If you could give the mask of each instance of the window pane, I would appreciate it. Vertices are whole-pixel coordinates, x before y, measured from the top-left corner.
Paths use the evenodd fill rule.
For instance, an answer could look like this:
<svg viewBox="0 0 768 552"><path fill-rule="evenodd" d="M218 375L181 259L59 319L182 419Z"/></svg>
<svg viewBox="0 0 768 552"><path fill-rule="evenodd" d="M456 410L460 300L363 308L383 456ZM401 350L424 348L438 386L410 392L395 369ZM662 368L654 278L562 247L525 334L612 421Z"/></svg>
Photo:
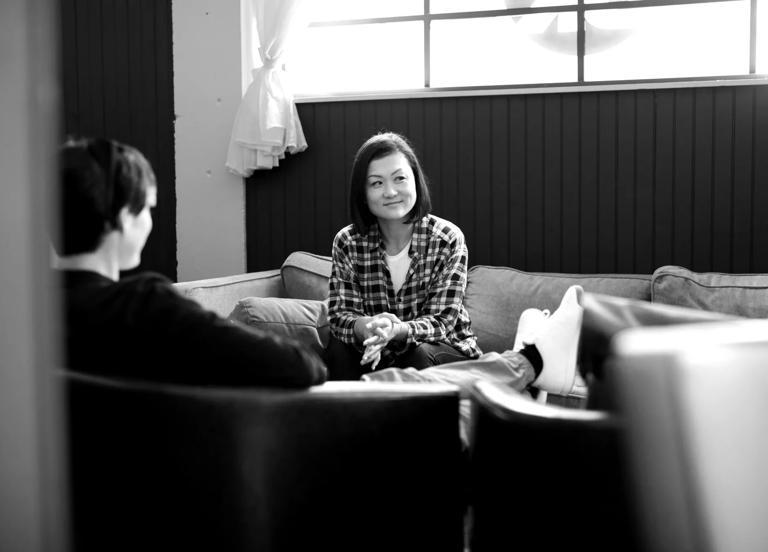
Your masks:
<svg viewBox="0 0 768 552"><path fill-rule="evenodd" d="M586 12L585 80L604 80L685 77L742 74L749 72L749 7L746 1L717 3L591 11Z"/></svg>
<svg viewBox="0 0 768 552"><path fill-rule="evenodd" d="M418 15L424 15L424 0L326 0L322 1L316 0L311 0L305 4L311 10L310 21L334 21L383 17Z"/></svg>
<svg viewBox="0 0 768 552"><path fill-rule="evenodd" d="M430 0L430 10L432 14L478 11L485 11L505 9L526 8L536 8L554 6L568 6L577 4L577 0L472 0L471 2L466 0Z"/></svg>
<svg viewBox="0 0 768 552"><path fill-rule="evenodd" d="M516 16L433 21L431 29L431 83L432 87L562 82L576 81L577 75L576 38L576 13L556 14L548 13Z"/></svg>
<svg viewBox="0 0 768 552"><path fill-rule="evenodd" d="M768 2L758 2L757 11L757 31L756 54L756 73L768 73Z"/></svg>
<svg viewBox="0 0 768 552"><path fill-rule="evenodd" d="M295 92L307 94L369 90L384 90L422 88L424 84L423 51L423 32L424 26L422 22L403 22L325 27L310 27L291 52L287 64Z"/></svg>

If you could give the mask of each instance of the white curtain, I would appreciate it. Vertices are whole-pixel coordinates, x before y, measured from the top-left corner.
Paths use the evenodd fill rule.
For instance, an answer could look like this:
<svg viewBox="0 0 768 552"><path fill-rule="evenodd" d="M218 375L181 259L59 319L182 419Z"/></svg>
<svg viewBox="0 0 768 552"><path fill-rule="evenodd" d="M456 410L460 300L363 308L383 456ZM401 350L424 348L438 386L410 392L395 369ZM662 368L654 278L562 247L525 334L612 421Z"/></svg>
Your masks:
<svg viewBox="0 0 768 552"><path fill-rule="evenodd" d="M250 176L254 170L274 168L287 152L296 153L306 149L307 145L295 105L292 91L288 87L282 65L282 59L292 37L305 28L308 20L306 9L307 0L243 0L243 30L245 43L249 45L259 44L258 53L254 53L252 47L246 53L245 58L250 67L253 79L242 100L236 115L228 150L226 165L229 170L244 177Z"/></svg>

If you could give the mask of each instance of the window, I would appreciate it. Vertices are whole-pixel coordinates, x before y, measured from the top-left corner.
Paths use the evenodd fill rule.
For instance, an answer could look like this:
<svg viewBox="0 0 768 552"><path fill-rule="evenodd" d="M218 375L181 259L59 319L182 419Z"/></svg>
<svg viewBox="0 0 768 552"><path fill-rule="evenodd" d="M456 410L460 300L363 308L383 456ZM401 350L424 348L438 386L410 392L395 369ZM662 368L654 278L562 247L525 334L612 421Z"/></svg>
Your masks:
<svg viewBox="0 0 768 552"><path fill-rule="evenodd" d="M501 88L521 86L580 85L664 80L721 79L748 79L768 73L768 0L386 0L315 0L309 3L319 10L286 61L297 95L425 90Z"/></svg>

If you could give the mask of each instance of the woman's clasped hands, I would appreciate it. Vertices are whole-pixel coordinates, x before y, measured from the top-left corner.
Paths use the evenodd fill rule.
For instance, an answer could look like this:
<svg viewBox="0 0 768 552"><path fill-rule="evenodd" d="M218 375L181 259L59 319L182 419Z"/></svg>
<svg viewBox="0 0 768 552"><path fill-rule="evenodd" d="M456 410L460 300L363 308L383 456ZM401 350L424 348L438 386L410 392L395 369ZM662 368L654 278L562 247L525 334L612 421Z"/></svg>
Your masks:
<svg viewBox="0 0 768 552"><path fill-rule="evenodd" d="M381 359L381 352L387 345L392 340L397 336L399 330L403 324L396 315L389 313L382 313L375 316L365 324L366 336L363 342L365 349L360 364L364 365L372 362L371 371L375 370Z"/></svg>

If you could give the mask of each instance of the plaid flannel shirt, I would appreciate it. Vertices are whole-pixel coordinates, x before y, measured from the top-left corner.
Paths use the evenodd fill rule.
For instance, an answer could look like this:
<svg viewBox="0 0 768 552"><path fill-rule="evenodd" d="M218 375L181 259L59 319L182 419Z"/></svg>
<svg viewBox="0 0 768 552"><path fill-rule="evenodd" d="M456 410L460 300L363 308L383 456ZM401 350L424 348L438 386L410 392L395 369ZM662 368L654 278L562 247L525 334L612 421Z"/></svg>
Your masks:
<svg viewBox="0 0 768 552"><path fill-rule="evenodd" d="M480 354L463 301L467 279L468 252L463 234L459 228L448 221L429 215L415 223L409 255L412 260L402 288L395 294L388 267L384 258L385 250L378 227L375 223L366 235L358 234L351 225L340 230L334 238L332 253L333 262L330 285L329 321L333 335L342 342L361 347L354 334L354 322L361 316L371 316L385 312L394 314L409 327L406 344L391 344L389 348L392 353L402 352L413 343L444 343L450 345L471 358L477 358Z"/></svg>

